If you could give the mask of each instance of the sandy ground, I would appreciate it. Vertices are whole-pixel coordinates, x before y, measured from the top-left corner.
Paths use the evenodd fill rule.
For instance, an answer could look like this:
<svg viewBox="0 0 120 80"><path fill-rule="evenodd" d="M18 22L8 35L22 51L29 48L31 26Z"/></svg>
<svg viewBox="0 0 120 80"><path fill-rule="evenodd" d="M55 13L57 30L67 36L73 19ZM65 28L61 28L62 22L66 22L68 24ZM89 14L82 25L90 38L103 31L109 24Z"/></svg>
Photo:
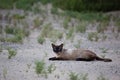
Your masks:
<svg viewBox="0 0 120 80"><path fill-rule="evenodd" d="M106 79L111 80L120 80L120 39L116 40L117 39L108 39L104 41L92 42L88 40L87 39L85 34L75 34L75 39L72 44L70 41L69 41L62 39L63 40L56 42L59 44L62 42L64 42L64 47L67 48L75 48L73 45L75 44L77 40L81 40L81 42L80 47L94 51L97 55L102 56L100 55L105 55L105 57L110 58L114 61L110 62L94 61L89 62L79 61L49 61L48 58L55 56L55 55L52 50L51 43L49 40L45 40L47 41L42 45L40 45L37 41L37 37L39 36L40 30L35 29L35 30L32 31L29 37L24 40L23 44L18 44L0 43L5 46L9 46L17 50L17 55L11 59L8 59L8 53L6 50L2 50L4 51L0 53L0 80L69 80L69 74L70 72L74 72L80 75L83 74L88 74L88 80L98 80L97 78L101 75L103 75ZM56 67L55 71L54 71L50 74L48 74L48 78L46 78L43 76L38 76L35 71L35 61L39 60L38 61L45 59L44 60L46 65L54 64ZM58 29L60 25L55 22L51 16L51 14L48 14L49 17L46 19L46 23L48 21L52 23L54 27L58 26ZM99 48L104 48L108 49L107 52L108 53L102 53L102 50ZM30 65L29 67L27 66Z"/></svg>

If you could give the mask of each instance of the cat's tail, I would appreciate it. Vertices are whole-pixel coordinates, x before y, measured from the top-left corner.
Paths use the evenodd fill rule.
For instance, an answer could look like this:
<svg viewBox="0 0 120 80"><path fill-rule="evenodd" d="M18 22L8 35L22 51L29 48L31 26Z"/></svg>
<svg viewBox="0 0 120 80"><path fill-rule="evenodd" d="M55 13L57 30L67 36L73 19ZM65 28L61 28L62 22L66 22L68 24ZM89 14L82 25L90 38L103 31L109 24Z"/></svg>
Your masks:
<svg viewBox="0 0 120 80"><path fill-rule="evenodd" d="M107 62L112 62L112 59L106 58L101 58L97 56L96 55L96 60Z"/></svg>

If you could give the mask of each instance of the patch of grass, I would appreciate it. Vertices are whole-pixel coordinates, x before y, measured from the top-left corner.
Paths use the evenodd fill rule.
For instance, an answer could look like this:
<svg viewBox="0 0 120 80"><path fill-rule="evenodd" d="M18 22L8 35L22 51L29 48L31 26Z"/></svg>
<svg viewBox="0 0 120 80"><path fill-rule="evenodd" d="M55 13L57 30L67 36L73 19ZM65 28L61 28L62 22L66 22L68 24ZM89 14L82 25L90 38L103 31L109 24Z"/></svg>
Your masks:
<svg viewBox="0 0 120 80"><path fill-rule="evenodd" d="M41 36L38 37L38 41L41 45L42 44L45 42L45 38Z"/></svg>
<svg viewBox="0 0 120 80"><path fill-rule="evenodd" d="M17 51L11 48L6 49L8 50L8 55L9 53L8 58L9 59L10 59L16 55L17 53Z"/></svg>
<svg viewBox="0 0 120 80"><path fill-rule="evenodd" d="M41 24L42 26L43 21L38 18L40 17L36 17L33 21L34 22L34 26L35 28L40 27Z"/></svg>
<svg viewBox="0 0 120 80"><path fill-rule="evenodd" d="M63 33L58 30L53 28L51 25L52 24L46 24L42 29L40 36L43 38L48 38L53 41L55 41L62 38L63 37Z"/></svg>
<svg viewBox="0 0 120 80"><path fill-rule="evenodd" d="M36 65L35 70L38 75L43 73L45 70L45 63L42 59L42 61L36 61L35 64Z"/></svg>
<svg viewBox="0 0 120 80"><path fill-rule="evenodd" d="M48 76L48 72L50 74L56 69L55 65L52 64L48 65L48 68L43 60L42 60L40 61L36 61L35 64L36 65L35 70L39 77L39 75L46 77L45 78L49 77Z"/></svg>
<svg viewBox="0 0 120 80"><path fill-rule="evenodd" d="M58 14L59 13L57 8L53 7L51 9L51 13L54 14Z"/></svg>
<svg viewBox="0 0 120 80"><path fill-rule="evenodd" d="M106 31L108 26L108 21L104 21L106 22L101 22L97 27L97 32L100 33L104 33L105 29Z"/></svg>
<svg viewBox="0 0 120 80"><path fill-rule="evenodd" d="M52 73L56 68L54 64L50 64L48 67L48 73Z"/></svg>
<svg viewBox="0 0 120 80"><path fill-rule="evenodd" d="M78 74L74 73L75 72L70 72L69 76L70 78L70 80L79 80L79 78Z"/></svg>
<svg viewBox="0 0 120 80"><path fill-rule="evenodd" d="M81 74L80 76L80 80L88 80L88 74L86 72L85 74Z"/></svg>
<svg viewBox="0 0 120 80"><path fill-rule="evenodd" d="M118 32L120 32L120 20L117 20L115 23L116 27Z"/></svg>
<svg viewBox="0 0 120 80"><path fill-rule="evenodd" d="M99 80L109 80L102 75L102 74L96 79Z"/></svg>
<svg viewBox="0 0 120 80"><path fill-rule="evenodd" d="M105 21L109 21L110 20L110 16L108 15L103 14L105 13L95 12L81 12L69 11L65 11L64 15L67 16L79 19L81 21L82 21L94 22L95 21L100 22L104 20Z"/></svg>
<svg viewBox="0 0 120 80"><path fill-rule="evenodd" d="M24 19L25 17L25 15L15 14L11 16L13 17L11 18L19 20L21 19Z"/></svg>
<svg viewBox="0 0 120 80"><path fill-rule="evenodd" d="M68 30L68 33L66 33L66 38L69 39L73 38L74 34L74 27L70 27Z"/></svg>
<svg viewBox="0 0 120 80"><path fill-rule="evenodd" d="M88 40L93 41L98 41L99 39L98 33L96 32L90 32L92 33L88 33Z"/></svg>
<svg viewBox="0 0 120 80"><path fill-rule="evenodd" d="M68 25L70 21L70 17L66 17L63 21L63 27L66 29L68 29L69 25Z"/></svg>
<svg viewBox="0 0 120 80"><path fill-rule="evenodd" d="M5 31L7 34L11 34L15 37L9 37L5 38L5 41L9 42L22 43L24 37L28 36L29 35L29 31L28 30L16 27L14 27L6 26Z"/></svg>
<svg viewBox="0 0 120 80"><path fill-rule="evenodd" d="M83 22L79 23L76 27L76 32L79 32L84 33L86 30L87 23L86 22Z"/></svg>
<svg viewBox="0 0 120 80"><path fill-rule="evenodd" d="M7 74L8 72L6 68L4 68L3 71L3 76L5 80L6 80Z"/></svg>
<svg viewBox="0 0 120 80"><path fill-rule="evenodd" d="M102 53L107 53L108 49L104 48L100 48L102 51Z"/></svg>

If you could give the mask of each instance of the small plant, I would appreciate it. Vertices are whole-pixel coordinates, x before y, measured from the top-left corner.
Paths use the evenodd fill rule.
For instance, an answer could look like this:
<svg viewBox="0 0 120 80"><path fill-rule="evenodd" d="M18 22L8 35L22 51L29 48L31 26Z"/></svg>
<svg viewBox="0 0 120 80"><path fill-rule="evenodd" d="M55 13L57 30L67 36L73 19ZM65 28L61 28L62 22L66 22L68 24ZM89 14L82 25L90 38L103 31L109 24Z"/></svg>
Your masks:
<svg viewBox="0 0 120 80"><path fill-rule="evenodd" d="M88 34L88 40L93 41L98 41L99 37L98 38L98 33L94 32L92 32Z"/></svg>
<svg viewBox="0 0 120 80"><path fill-rule="evenodd" d="M54 64L50 64L48 67L48 73L52 73L56 68Z"/></svg>
<svg viewBox="0 0 120 80"><path fill-rule="evenodd" d="M41 36L38 37L38 41L41 45L42 44L45 42L45 38Z"/></svg>
<svg viewBox="0 0 120 80"><path fill-rule="evenodd" d="M8 57L8 59L10 59L16 55L17 53L17 51L12 49L13 48L9 48L7 49L9 54Z"/></svg>
<svg viewBox="0 0 120 80"><path fill-rule="evenodd" d="M108 49L104 48L100 48L102 51L102 53L107 53Z"/></svg>
<svg viewBox="0 0 120 80"><path fill-rule="evenodd" d="M41 61L39 61L35 62L36 67L35 68L36 72L38 75L43 73L45 70L45 64L43 60Z"/></svg>
<svg viewBox="0 0 120 80"><path fill-rule="evenodd" d="M8 73L6 68L4 68L3 71L3 76L5 80L6 80L6 77L7 73Z"/></svg>
<svg viewBox="0 0 120 80"><path fill-rule="evenodd" d="M104 21L106 22L101 22L97 27L97 32L100 33L102 32L103 34L106 29L107 31L108 21Z"/></svg>
<svg viewBox="0 0 120 80"><path fill-rule="evenodd" d="M70 27L67 34L66 35L67 39L71 39L74 35L73 32L74 34L74 27Z"/></svg>
<svg viewBox="0 0 120 80"><path fill-rule="evenodd" d="M70 21L70 17L68 17L64 19L63 23L63 27L66 29L68 29L69 25L68 25Z"/></svg>
<svg viewBox="0 0 120 80"><path fill-rule="evenodd" d="M72 72L69 74L70 80L79 80L78 74L77 74L73 72Z"/></svg>
<svg viewBox="0 0 120 80"><path fill-rule="evenodd" d="M88 78L88 74L87 73L85 74L81 74L80 76L80 80L88 80L87 76Z"/></svg>
<svg viewBox="0 0 120 80"><path fill-rule="evenodd" d="M79 32L84 33L86 30L86 24L88 23L84 22L82 22L77 25L79 26L76 26L76 32Z"/></svg>
<svg viewBox="0 0 120 80"><path fill-rule="evenodd" d="M19 20L20 19L24 19L26 17L24 15L16 14L15 13L12 17L15 19Z"/></svg>
<svg viewBox="0 0 120 80"><path fill-rule="evenodd" d="M58 9L54 7L51 8L51 13L54 14L58 14Z"/></svg>
<svg viewBox="0 0 120 80"><path fill-rule="evenodd" d="M102 74L96 79L99 80L109 80L102 75Z"/></svg>
<svg viewBox="0 0 120 80"><path fill-rule="evenodd" d="M38 18L40 17L38 17L33 20L34 24L34 26L35 28L40 26L43 22L43 21Z"/></svg>

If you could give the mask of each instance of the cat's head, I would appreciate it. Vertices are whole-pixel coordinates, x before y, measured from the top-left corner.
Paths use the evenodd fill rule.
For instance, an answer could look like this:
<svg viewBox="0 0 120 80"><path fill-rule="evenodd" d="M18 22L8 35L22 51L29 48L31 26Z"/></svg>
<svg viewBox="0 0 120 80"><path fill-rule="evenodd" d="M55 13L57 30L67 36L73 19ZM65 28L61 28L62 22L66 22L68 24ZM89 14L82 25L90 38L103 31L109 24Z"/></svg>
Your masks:
<svg viewBox="0 0 120 80"><path fill-rule="evenodd" d="M62 52L63 48L63 44L57 45L56 45L52 43L52 47L54 52L57 53L58 53Z"/></svg>

